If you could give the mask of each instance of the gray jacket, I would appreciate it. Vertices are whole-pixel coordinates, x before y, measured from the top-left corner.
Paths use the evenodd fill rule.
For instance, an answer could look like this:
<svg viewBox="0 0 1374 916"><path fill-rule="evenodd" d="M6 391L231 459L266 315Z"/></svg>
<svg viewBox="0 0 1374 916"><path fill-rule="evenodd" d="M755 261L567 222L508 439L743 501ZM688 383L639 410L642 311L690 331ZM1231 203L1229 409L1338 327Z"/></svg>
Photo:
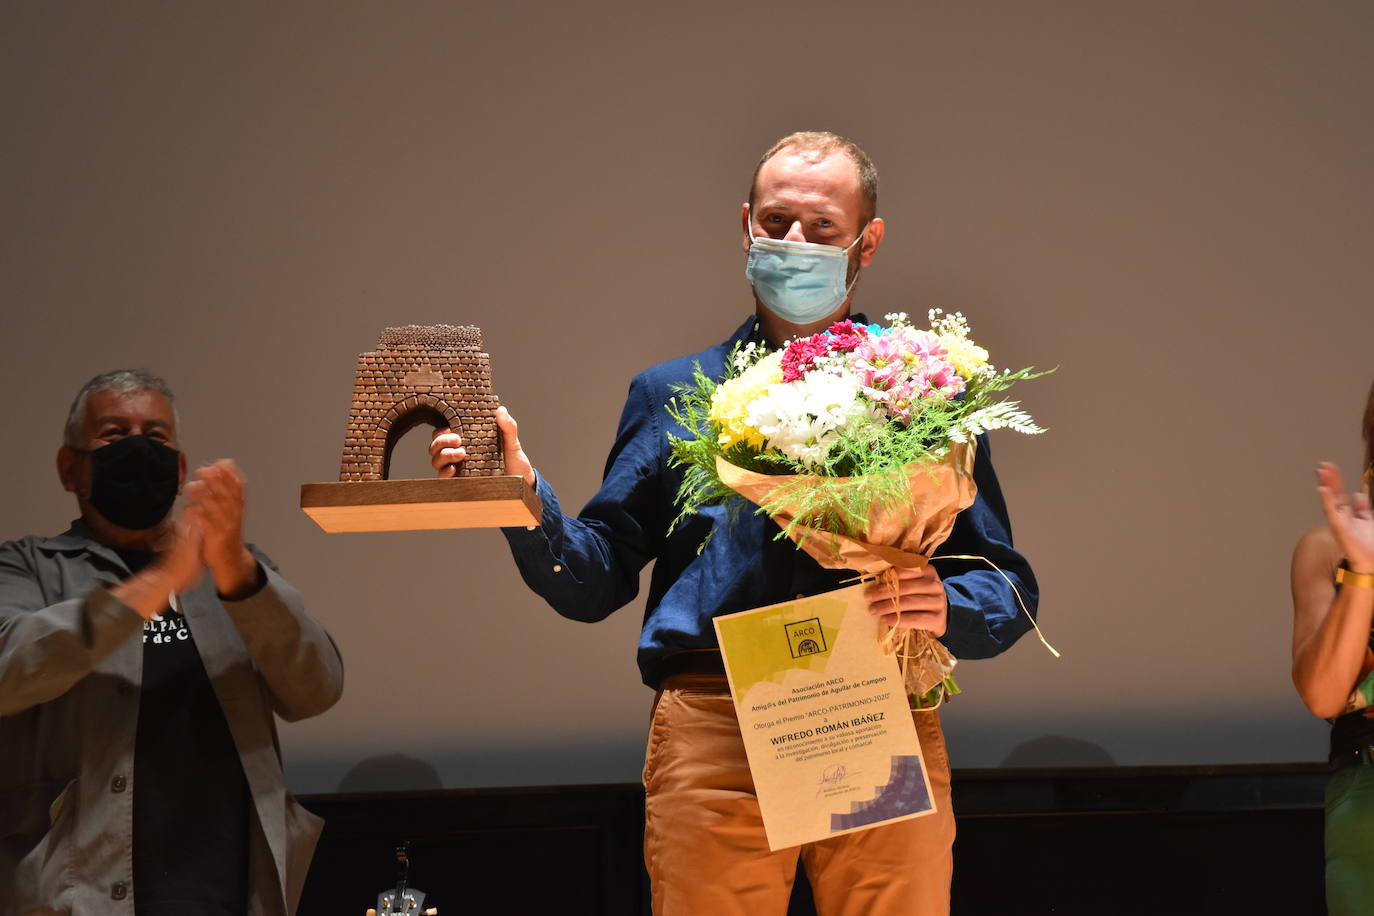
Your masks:
<svg viewBox="0 0 1374 916"><path fill-rule="evenodd" d="M94 540L80 522L53 539L33 537L0 545L0 914L133 914L132 833L134 746L141 685L143 619L105 589L128 575L116 552ZM338 700L342 689L342 661L325 628L305 614L300 597L263 555L255 553L266 572L267 586L243 601L221 601L209 576L180 599L181 608L229 726L253 798L254 814L250 845L250 913L254 916L283 916L294 913L322 823L286 794L273 712L289 722L321 713Z"/></svg>

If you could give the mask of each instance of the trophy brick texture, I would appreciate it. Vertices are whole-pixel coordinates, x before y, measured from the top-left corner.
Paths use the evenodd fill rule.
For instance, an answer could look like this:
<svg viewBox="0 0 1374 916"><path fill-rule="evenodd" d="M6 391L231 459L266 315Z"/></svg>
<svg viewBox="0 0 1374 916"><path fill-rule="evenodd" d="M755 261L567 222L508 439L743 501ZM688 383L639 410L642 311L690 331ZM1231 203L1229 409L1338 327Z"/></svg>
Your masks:
<svg viewBox="0 0 1374 916"><path fill-rule="evenodd" d="M411 325L384 329L373 352L360 353L339 478L341 482L386 480L394 443L421 422L461 434L468 458L459 465L459 476L496 476L504 473L503 457L493 414L500 402L491 391L490 358L483 349L482 331L475 326Z"/></svg>

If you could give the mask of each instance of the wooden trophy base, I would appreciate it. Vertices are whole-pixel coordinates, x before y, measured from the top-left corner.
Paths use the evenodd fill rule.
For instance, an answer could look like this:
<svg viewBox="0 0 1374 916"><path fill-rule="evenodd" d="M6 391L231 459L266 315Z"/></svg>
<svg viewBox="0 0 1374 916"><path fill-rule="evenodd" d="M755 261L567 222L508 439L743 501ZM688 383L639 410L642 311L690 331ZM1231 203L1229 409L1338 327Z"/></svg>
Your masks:
<svg viewBox="0 0 1374 916"><path fill-rule="evenodd" d="M365 532L528 526L539 524L541 508L538 497L524 480L515 476L497 476L348 482L307 483L301 485L301 507L326 533Z"/></svg>

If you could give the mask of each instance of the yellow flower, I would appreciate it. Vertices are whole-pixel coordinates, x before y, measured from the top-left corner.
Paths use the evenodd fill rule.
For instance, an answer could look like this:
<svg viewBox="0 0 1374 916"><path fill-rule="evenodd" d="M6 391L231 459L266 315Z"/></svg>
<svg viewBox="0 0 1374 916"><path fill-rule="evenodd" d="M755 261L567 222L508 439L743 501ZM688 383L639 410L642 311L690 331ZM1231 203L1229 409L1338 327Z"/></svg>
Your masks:
<svg viewBox="0 0 1374 916"><path fill-rule="evenodd" d="M760 360L736 377L718 386L711 398L711 407L707 417L720 428L718 440L722 447L728 448L740 442L747 442L754 450L762 451L766 443L764 436L747 422L748 408L770 385L782 383L781 352L776 352Z"/></svg>
<svg viewBox="0 0 1374 916"><path fill-rule="evenodd" d="M978 375L988 363L989 356L988 351L962 336L940 335L940 341L947 351L949 360L954 365L956 373L966 380Z"/></svg>

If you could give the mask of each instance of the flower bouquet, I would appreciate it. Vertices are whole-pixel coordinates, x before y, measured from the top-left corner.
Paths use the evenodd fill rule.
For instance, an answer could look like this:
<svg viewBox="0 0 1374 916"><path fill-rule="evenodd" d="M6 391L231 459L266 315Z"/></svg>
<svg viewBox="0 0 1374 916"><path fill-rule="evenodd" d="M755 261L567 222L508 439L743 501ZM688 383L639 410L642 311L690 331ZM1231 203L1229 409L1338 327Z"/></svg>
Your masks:
<svg viewBox="0 0 1374 916"><path fill-rule="evenodd" d="M677 499L678 523L707 505L725 504L732 519L744 497L776 521L785 535L825 567L854 569L866 577L885 577L895 588L896 568L921 568L948 537L958 513L973 503L976 493L972 472L977 435L1000 427L1032 435L1043 431L1015 402L993 397L1017 381L1042 375L1030 369L998 372L989 362L987 351L974 343L962 313L929 312L929 330L914 328L904 313L886 315L887 326L840 321L827 330L771 351L752 343L734 351L720 383L697 370L692 382L679 387L667 410L694 438L671 436L674 465L686 468ZM899 655L907 692L920 707L936 705L946 693L958 693L952 675L955 659L928 631L889 628L882 637L886 649Z"/></svg>

